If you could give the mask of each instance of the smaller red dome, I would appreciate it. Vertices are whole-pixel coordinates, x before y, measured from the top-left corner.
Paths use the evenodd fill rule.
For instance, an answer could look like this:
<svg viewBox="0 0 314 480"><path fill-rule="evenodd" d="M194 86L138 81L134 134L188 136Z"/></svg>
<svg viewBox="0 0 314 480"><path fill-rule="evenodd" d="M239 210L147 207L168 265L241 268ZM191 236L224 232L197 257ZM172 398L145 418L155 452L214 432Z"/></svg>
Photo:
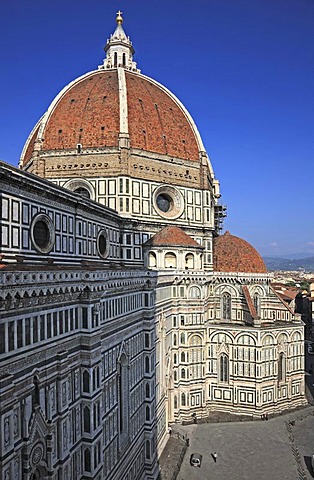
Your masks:
<svg viewBox="0 0 314 480"><path fill-rule="evenodd" d="M266 273L267 269L262 258L255 248L246 241L238 237L232 235L227 231L225 234L215 238L213 246L214 260L213 258L214 267L214 271L225 272L256 273Z"/></svg>

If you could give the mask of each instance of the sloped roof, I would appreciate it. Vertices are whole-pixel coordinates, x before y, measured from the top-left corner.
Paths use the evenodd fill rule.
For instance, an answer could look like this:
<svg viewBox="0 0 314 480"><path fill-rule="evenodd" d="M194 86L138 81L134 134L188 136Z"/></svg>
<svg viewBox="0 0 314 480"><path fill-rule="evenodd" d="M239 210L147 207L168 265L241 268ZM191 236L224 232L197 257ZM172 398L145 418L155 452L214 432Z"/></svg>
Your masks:
<svg viewBox="0 0 314 480"><path fill-rule="evenodd" d="M156 246L173 246L184 247L203 248L202 246L187 234L181 229L177 227L173 226L167 226L158 232L143 245Z"/></svg>

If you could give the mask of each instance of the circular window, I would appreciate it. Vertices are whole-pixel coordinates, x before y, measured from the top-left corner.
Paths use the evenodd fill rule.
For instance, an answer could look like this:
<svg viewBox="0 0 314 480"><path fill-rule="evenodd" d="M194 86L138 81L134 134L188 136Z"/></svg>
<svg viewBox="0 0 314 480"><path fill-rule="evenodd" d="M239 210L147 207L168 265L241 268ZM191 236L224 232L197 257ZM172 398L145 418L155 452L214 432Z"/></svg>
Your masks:
<svg viewBox="0 0 314 480"><path fill-rule="evenodd" d="M32 242L36 250L40 253L46 254L50 252L54 246L55 240L55 232L53 223L49 216L43 214L39 214L34 217L32 221L30 233Z"/></svg>
<svg viewBox="0 0 314 480"><path fill-rule="evenodd" d="M171 186L162 186L157 189L154 193L153 200L154 207L160 216L171 219L177 218L183 213L184 207L184 201L182 195L179 190Z"/></svg>
<svg viewBox="0 0 314 480"><path fill-rule="evenodd" d="M105 230L101 230L98 234L97 239L97 248L99 256L106 259L109 253L109 244L107 236L107 232Z"/></svg>
<svg viewBox="0 0 314 480"><path fill-rule="evenodd" d="M160 193L156 198L156 202L158 209L165 213L171 210L173 203L172 198L168 195L164 193Z"/></svg>
<svg viewBox="0 0 314 480"><path fill-rule="evenodd" d="M70 180L64 184L64 187L75 193L80 195L85 198L95 200L95 192L93 187L89 182L84 179L72 179Z"/></svg>
<svg viewBox="0 0 314 480"><path fill-rule="evenodd" d="M86 188L79 187L74 190L74 193L76 193L82 196L82 197L90 199L91 198L90 193Z"/></svg>

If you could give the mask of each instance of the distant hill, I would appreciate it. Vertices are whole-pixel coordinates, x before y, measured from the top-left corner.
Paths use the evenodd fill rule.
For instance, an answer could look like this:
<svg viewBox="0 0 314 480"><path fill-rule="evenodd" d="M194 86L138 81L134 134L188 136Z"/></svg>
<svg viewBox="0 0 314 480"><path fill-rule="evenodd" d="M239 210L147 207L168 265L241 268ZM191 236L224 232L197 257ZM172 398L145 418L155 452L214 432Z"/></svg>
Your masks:
<svg viewBox="0 0 314 480"><path fill-rule="evenodd" d="M302 258L295 259L279 257L262 257L265 263L268 270L304 270L308 272L314 272L314 256L310 257Z"/></svg>

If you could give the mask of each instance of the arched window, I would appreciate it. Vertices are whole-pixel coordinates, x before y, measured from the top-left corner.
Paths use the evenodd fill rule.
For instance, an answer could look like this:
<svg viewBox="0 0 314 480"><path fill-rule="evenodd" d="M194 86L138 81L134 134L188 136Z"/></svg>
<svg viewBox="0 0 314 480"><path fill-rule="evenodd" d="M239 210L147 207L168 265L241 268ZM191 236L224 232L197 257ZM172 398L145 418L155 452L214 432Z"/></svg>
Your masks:
<svg viewBox="0 0 314 480"><path fill-rule="evenodd" d="M190 253L185 256L185 268L188 269L194 269L194 255Z"/></svg>
<svg viewBox="0 0 314 480"><path fill-rule="evenodd" d="M145 390L145 394L146 398L149 398L150 396L150 387L149 383L146 383Z"/></svg>
<svg viewBox="0 0 314 480"><path fill-rule="evenodd" d="M174 397L174 409L177 409L178 407L178 402L176 394Z"/></svg>
<svg viewBox="0 0 314 480"><path fill-rule="evenodd" d="M114 52L114 66L117 67L117 52Z"/></svg>
<svg viewBox="0 0 314 480"><path fill-rule="evenodd" d="M150 366L149 357L145 357L145 373L149 373L150 371Z"/></svg>
<svg viewBox="0 0 314 480"><path fill-rule="evenodd" d="M278 381L281 382L285 381L285 372L286 368L285 363L285 357L284 353L280 353L279 355L278 364Z"/></svg>
<svg viewBox="0 0 314 480"><path fill-rule="evenodd" d="M91 430L90 425L90 410L88 406L86 406L84 407L83 416L83 428L84 432L90 433Z"/></svg>
<svg viewBox="0 0 314 480"><path fill-rule="evenodd" d="M150 252L149 255L149 267L152 268L156 267L157 265L157 263L156 254L152 252Z"/></svg>
<svg viewBox="0 0 314 480"><path fill-rule="evenodd" d="M86 370L84 370L83 375L83 392L88 393L90 392L90 379L89 372Z"/></svg>
<svg viewBox="0 0 314 480"><path fill-rule="evenodd" d="M146 421L149 421L150 419L150 410L149 406L146 406Z"/></svg>
<svg viewBox="0 0 314 480"><path fill-rule="evenodd" d="M253 301L254 305L257 315L260 315L260 297L258 293L255 293L253 297Z"/></svg>
<svg viewBox="0 0 314 480"><path fill-rule="evenodd" d="M80 187L74 190L75 193L81 195L82 197L90 199L91 197L90 193L86 188Z"/></svg>
<svg viewBox="0 0 314 480"><path fill-rule="evenodd" d="M226 354L222 354L220 357L219 368L219 378L220 382L228 382L229 380L229 359L227 355Z"/></svg>
<svg viewBox="0 0 314 480"><path fill-rule="evenodd" d="M85 448L84 453L84 470L90 472L91 470L91 453L89 448Z"/></svg>
<svg viewBox="0 0 314 480"><path fill-rule="evenodd" d="M185 356L185 352L181 352L181 362L183 362L183 364L186 360Z"/></svg>
<svg viewBox="0 0 314 480"><path fill-rule="evenodd" d="M151 454L150 453L150 443L147 439L146 444L145 453L146 459L149 459Z"/></svg>
<svg viewBox="0 0 314 480"><path fill-rule="evenodd" d="M181 332L180 339L181 344L185 344L185 335L186 334L182 333Z"/></svg>
<svg viewBox="0 0 314 480"><path fill-rule="evenodd" d="M177 381L177 370L174 370L174 381Z"/></svg>
<svg viewBox="0 0 314 480"><path fill-rule="evenodd" d="M225 320L231 320L231 295L228 293L223 293L222 298L222 319Z"/></svg>
<svg viewBox="0 0 314 480"><path fill-rule="evenodd" d="M174 353L174 358L173 356L174 360L174 364L177 364L177 355L178 354Z"/></svg>
<svg viewBox="0 0 314 480"><path fill-rule="evenodd" d="M175 254L170 252L168 253L166 253L164 259L165 268L177 268L177 258Z"/></svg>
<svg viewBox="0 0 314 480"><path fill-rule="evenodd" d="M126 55L127 54L123 53L122 58L122 62L123 66L126 66Z"/></svg>
<svg viewBox="0 0 314 480"><path fill-rule="evenodd" d="M173 345L176 346L177 344L177 336L175 333L173 336Z"/></svg>
<svg viewBox="0 0 314 480"><path fill-rule="evenodd" d="M40 395L39 380L37 376L35 376L33 380L34 388L32 398L33 402L33 406L39 405L40 403Z"/></svg>
<svg viewBox="0 0 314 480"><path fill-rule="evenodd" d="M192 288L191 286L190 293L190 298L192 298L196 299L201 298L201 294L200 290L197 286L193 286Z"/></svg>
<svg viewBox="0 0 314 480"><path fill-rule="evenodd" d="M181 371L181 378L184 379L186 378L186 373L184 368L182 368Z"/></svg>
<svg viewBox="0 0 314 480"><path fill-rule="evenodd" d="M186 406L186 397L185 393L182 393L181 396L181 406Z"/></svg>

